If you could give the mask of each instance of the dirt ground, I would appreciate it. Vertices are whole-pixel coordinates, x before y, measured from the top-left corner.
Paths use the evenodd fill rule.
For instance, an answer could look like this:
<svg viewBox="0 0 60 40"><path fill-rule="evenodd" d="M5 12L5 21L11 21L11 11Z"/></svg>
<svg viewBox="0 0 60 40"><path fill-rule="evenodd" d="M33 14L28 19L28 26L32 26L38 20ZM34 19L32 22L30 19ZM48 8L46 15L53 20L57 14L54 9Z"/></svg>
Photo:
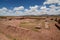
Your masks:
<svg viewBox="0 0 60 40"><path fill-rule="evenodd" d="M57 24L59 25L60 28L60 24L56 21L56 19L59 20L60 18L60 16L55 16L57 17L53 16L50 16L46 17L48 16L44 16L42 17L9 17L3 18L5 17L0 17L0 40L60 40L60 30L54 25Z"/></svg>

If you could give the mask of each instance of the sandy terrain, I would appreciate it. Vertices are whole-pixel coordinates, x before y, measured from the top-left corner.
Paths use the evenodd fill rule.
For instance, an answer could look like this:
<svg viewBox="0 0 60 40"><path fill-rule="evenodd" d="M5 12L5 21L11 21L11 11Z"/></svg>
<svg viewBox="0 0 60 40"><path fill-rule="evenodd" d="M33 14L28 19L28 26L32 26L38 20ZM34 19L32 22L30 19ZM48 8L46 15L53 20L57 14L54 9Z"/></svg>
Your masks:
<svg viewBox="0 0 60 40"><path fill-rule="evenodd" d="M52 17L50 16L47 17L28 17L22 18L24 17L20 18L22 17L10 17L4 18L0 18L0 40L60 40L60 30L54 25L57 24L60 28L60 24L54 20L57 18L58 21L60 18L60 16L54 17L53 15Z"/></svg>

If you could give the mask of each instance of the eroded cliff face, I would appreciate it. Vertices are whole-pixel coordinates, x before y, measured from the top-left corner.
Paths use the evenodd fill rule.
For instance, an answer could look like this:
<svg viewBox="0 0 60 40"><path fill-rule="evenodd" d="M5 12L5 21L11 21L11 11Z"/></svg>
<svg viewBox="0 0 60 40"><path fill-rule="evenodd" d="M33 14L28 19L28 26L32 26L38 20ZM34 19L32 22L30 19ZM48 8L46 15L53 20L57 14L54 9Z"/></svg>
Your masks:
<svg viewBox="0 0 60 40"><path fill-rule="evenodd" d="M57 24L59 28L60 27L60 23L59 25L58 20L60 19L60 15L59 17L57 16L58 17L51 16L53 17L49 16L48 17L46 16L47 17L43 16L44 17L8 17L4 18L6 17L0 18L0 39L3 40L60 40L60 31L56 26Z"/></svg>

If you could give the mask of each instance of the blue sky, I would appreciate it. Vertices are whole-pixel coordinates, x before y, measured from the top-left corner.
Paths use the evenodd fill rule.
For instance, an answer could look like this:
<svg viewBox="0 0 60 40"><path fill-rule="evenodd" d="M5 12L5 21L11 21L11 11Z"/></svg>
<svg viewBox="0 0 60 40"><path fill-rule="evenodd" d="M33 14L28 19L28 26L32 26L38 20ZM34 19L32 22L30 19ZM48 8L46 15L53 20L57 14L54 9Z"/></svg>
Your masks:
<svg viewBox="0 0 60 40"><path fill-rule="evenodd" d="M60 13L60 0L0 0L0 16L16 16L29 15L42 15L46 14L51 15L59 15Z"/></svg>
<svg viewBox="0 0 60 40"><path fill-rule="evenodd" d="M11 9L15 7L24 6L25 8L29 8L29 6L39 5L40 6L44 4L42 3L46 0L0 0L0 8L4 7L8 7L6 8Z"/></svg>

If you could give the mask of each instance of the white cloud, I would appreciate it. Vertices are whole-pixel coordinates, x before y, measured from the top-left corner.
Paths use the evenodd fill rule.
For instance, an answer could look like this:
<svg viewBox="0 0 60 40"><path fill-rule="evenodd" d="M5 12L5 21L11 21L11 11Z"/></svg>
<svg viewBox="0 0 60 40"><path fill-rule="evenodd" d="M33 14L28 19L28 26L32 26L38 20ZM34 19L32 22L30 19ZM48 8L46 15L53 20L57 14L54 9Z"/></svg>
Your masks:
<svg viewBox="0 0 60 40"><path fill-rule="evenodd" d="M18 7L16 7L12 10L16 10L16 11L20 10L24 10L24 7L22 6Z"/></svg>
<svg viewBox="0 0 60 40"><path fill-rule="evenodd" d="M36 6L31 6L28 8L35 10L36 8L37 10L39 6L35 5Z"/></svg>
<svg viewBox="0 0 60 40"><path fill-rule="evenodd" d="M12 10L8 9L5 7L1 8L0 11L0 16L16 16L29 15L44 15L42 14L54 15L60 14L60 6L50 5L48 9L46 6L41 6L41 7L37 5L34 6L30 6L29 9L25 9L23 6L17 7L16 7ZM20 10L25 10L23 11ZM56 11L56 9L57 9L57 10Z"/></svg>
<svg viewBox="0 0 60 40"><path fill-rule="evenodd" d="M27 10L29 9L25 9L25 13L28 15L37 15L38 13L37 14L39 6L37 5L34 6L30 6L29 8L31 9Z"/></svg>
<svg viewBox="0 0 60 40"><path fill-rule="evenodd" d="M50 15L56 15L60 14L60 6L52 5L54 4L58 3L56 4L60 5L60 0L47 0L42 4L46 5L44 4L53 4L49 6L50 7L48 12L47 10L47 14Z"/></svg>
<svg viewBox="0 0 60 40"><path fill-rule="evenodd" d="M39 6L35 5L36 6L31 6L29 7L31 12L36 11L38 10Z"/></svg>
<svg viewBox="0 0 60 40"><path fill-rule="evenodd" d="M46 6L43 6L39 9L46 9Z"/></svg>
<svg viewBox="0 0 60 40"><path fill-rule="evenodd" d="M56 15L60 14L59 10L60 11L59 7L60 8L59 6L52 5L48 6L50 7L49 11L47 13L50 15Z"/></svg>
<svg viewBox="0 0 60 40"><path fill-rule="evenodd" d="M52 3L56 4L56 3L60 5L60 0L47 0L43 3L46 4L54 4Z"/></svg>
<svg viewBox="0 0 60 40"><path fill-rule="evenodd" d="M4 13L8 11L8 9L4 7L0 9L0 13Z"/></svg>

